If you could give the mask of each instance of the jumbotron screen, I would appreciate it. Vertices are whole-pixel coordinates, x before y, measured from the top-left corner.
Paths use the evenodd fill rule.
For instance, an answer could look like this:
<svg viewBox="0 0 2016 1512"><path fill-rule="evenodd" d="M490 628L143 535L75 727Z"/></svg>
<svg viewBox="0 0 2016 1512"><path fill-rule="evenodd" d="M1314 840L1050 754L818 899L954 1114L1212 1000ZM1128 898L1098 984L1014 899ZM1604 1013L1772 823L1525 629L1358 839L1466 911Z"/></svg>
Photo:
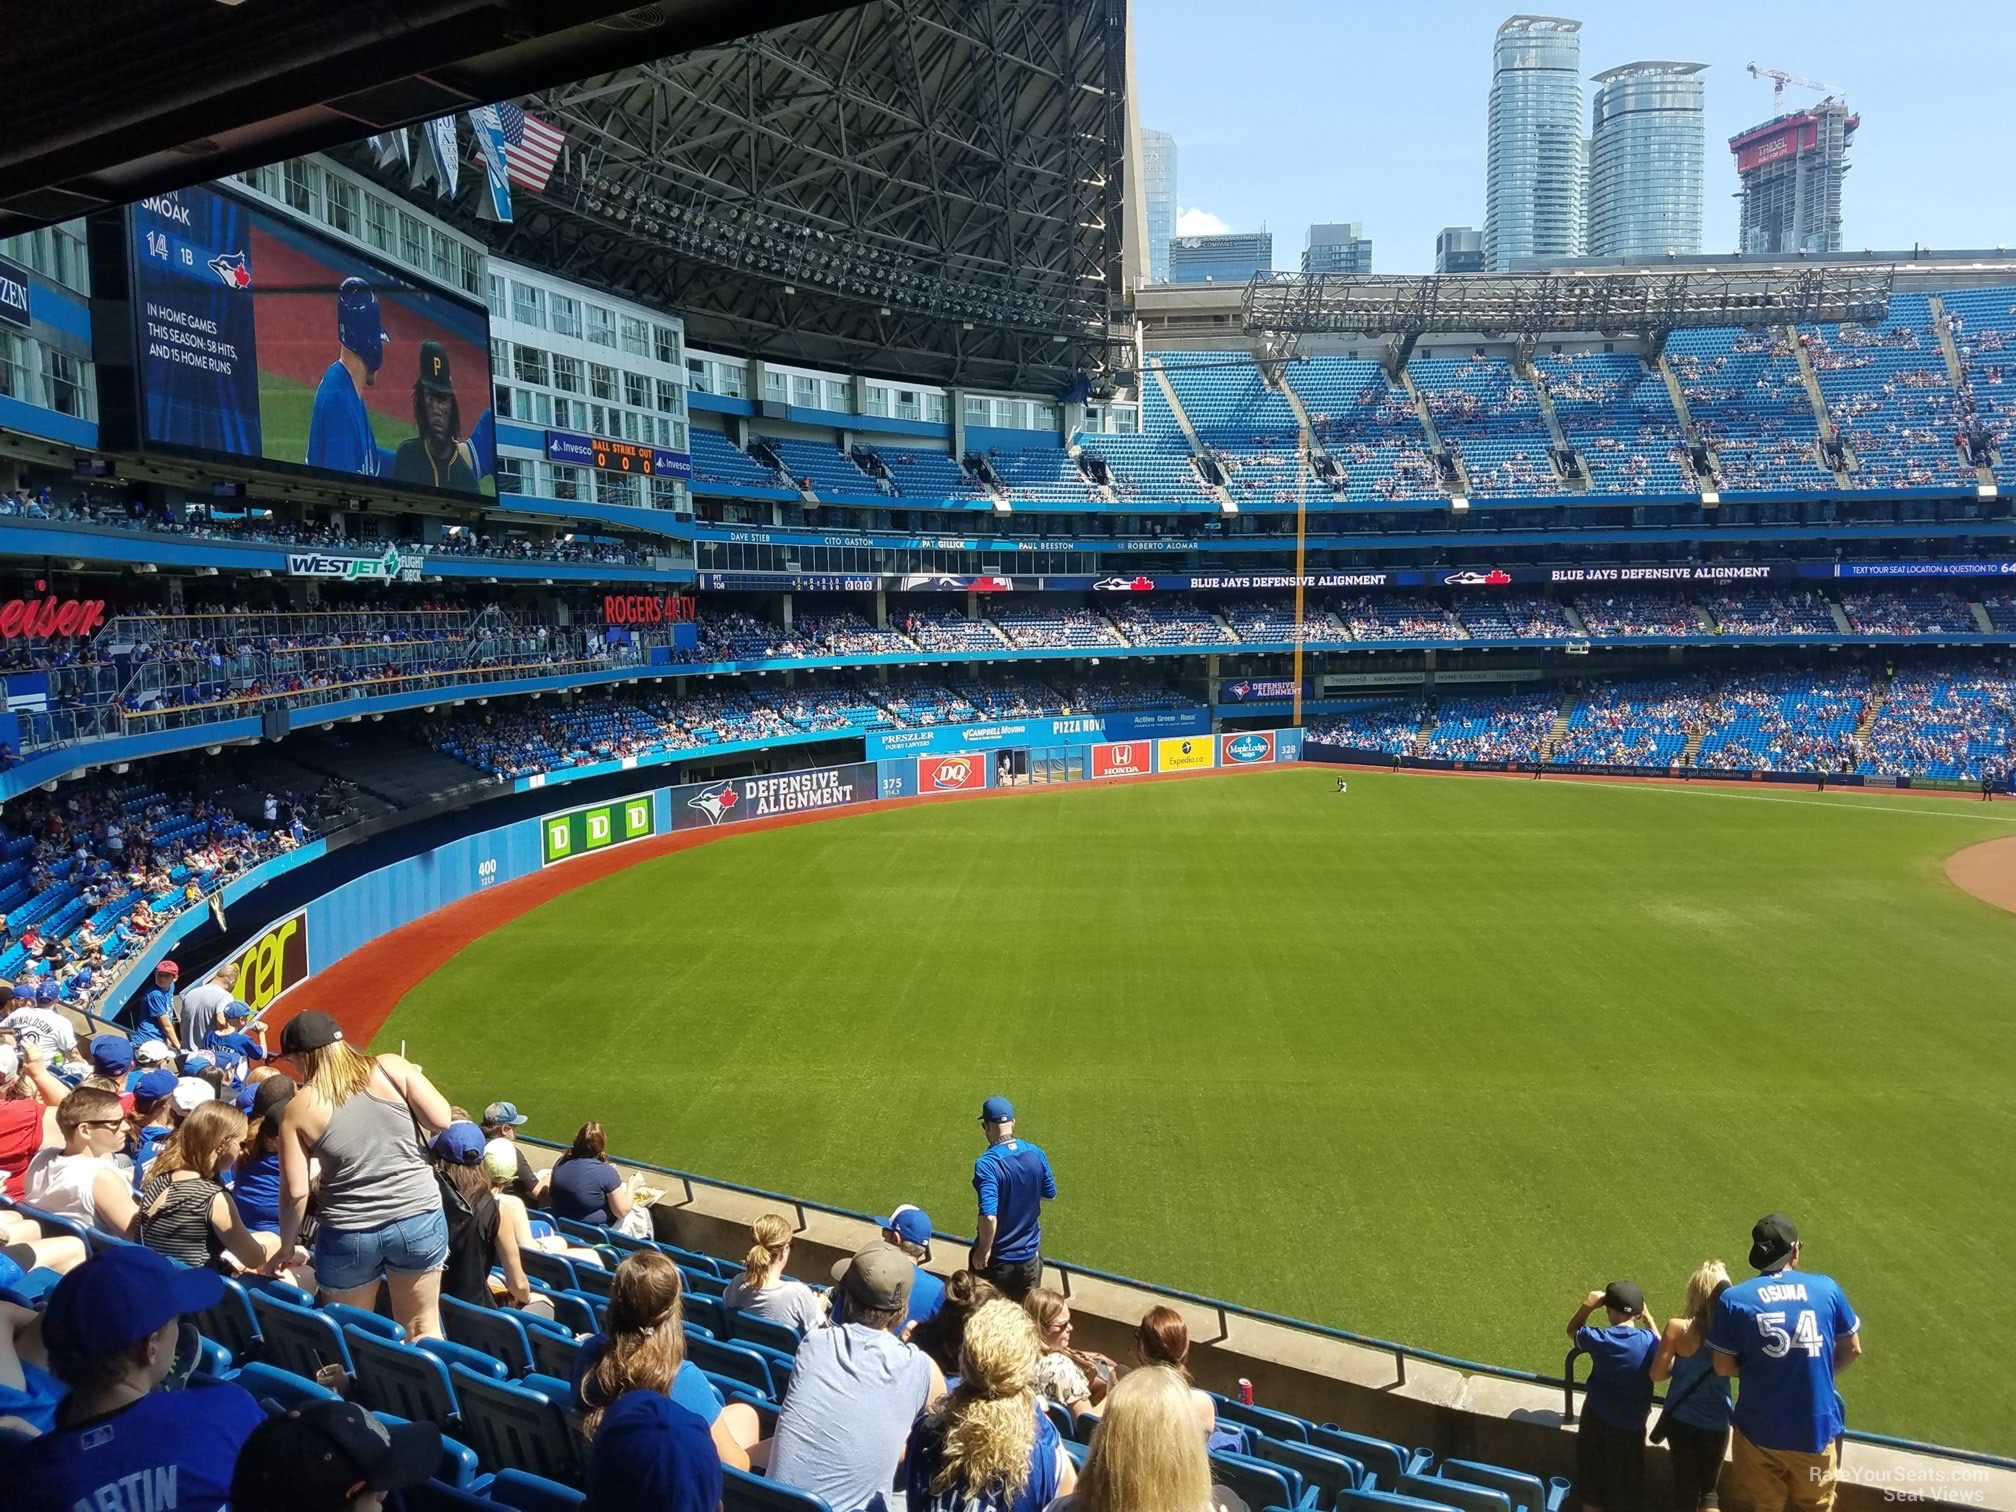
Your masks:
<svg viewBox="0 0 2016 1512"><path fill-rule="evenodd" d="M479 305L424 286L328 238L211 188L191 188L149 198L132 207L129 218L144 439L149 444L252 459L404 487L469 494L496 494L487 313Z"/></svg>

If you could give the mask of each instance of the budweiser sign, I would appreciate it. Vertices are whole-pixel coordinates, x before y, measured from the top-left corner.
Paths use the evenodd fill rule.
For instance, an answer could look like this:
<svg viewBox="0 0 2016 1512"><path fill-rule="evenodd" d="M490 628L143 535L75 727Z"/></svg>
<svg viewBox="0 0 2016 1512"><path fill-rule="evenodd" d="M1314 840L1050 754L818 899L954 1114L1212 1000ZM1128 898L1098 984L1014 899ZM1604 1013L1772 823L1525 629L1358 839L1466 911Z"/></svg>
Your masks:
<svg viewBox="0 0 2016 1512"><path fill-rule="evenodd" d="M54 595L43 597L19 597L0 602L0 639L70 637L90 634L105 623L105 602L101 599L58 598Z"/></svg>

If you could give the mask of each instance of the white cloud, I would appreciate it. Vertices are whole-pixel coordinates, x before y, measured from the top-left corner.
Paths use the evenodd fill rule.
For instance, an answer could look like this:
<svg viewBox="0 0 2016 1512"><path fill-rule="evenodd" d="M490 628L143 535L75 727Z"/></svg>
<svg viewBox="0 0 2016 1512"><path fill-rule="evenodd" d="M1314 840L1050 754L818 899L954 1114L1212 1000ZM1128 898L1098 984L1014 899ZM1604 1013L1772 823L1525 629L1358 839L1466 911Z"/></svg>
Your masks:
<svg viewBox="0 0 2016 1512"><path fill-rule="evenodd" d="M1179 209L1174 233L1181 236L1220 235L1229 231L1229 226L1219 217L1205 209Z"/></svg>

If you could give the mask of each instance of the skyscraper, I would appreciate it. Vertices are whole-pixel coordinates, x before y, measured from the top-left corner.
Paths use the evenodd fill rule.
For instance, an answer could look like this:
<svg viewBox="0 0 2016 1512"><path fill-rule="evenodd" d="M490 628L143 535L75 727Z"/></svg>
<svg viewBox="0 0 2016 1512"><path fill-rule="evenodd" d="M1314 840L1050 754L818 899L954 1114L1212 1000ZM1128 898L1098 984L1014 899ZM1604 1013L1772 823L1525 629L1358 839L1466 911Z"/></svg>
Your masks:
<svg viewBox="0 0 2016 1512"><path fill-rule="evenodd" d="M1310 273L1365 274L1372 271L1372 241L1363 236L1361 223L1320 223L1309 226L1307 242L1301 256L1301 272Z"/></svg>
<svg viewBox="0 0 2016 1512"><path fill-rule="evenodd" d="M1489 270L1504 271L1517 256L1576 256L1582 252L1584 151L1582 146L1579 20L1521 15L1509 18L1497 31L1488 112L1488 150L1484 255Z"/></svg>
<svg viewBox="0 0 2016 1512"><path fill-rule="evenodd" d="M1180 284L1210 281L1245 283L1254 273L1272 271L1272 242L1271 231L1178 237L1171 241L1171 281Z"/></svg>
<svg viewBox="0 0 2016 1512"><path fill-rule="evenodd" d="M1439 274L1484 272L1483 235L1473 227L1444 227L1436 237L1435 272Z"/></svg>
<svg viewBox="0 0 2016 1512"><path fill-rule="evenodd" d="M1177 209L1177 150L1174 138L1168 133L1143 127L1141 131L1141 173L1147 228L1148 262L1148 282L1165 283L1170 281L1169 250L1174 231Z"/></svg>
<svg viewBox="0 0 2016 1512"><path fill-rule="evenodd" d="M1741 191L1739 250L1746 253L1838 252L1842 245L1842 194L1850 143L1860 119L1841 101L1829 98L1808 109L1791 112L1732 138L1728 145L1735 156Z"/></svg>
<svg viewBox="0 0 2016 1512"><path fill-rule="evenodd" d="M1599 73L1591 110L1589 202L1585 252L1594 257L1660 257L1669 253L1692 254L1701 250L1705 142L1703 64L1661 61L1630 63Z"/></svg>

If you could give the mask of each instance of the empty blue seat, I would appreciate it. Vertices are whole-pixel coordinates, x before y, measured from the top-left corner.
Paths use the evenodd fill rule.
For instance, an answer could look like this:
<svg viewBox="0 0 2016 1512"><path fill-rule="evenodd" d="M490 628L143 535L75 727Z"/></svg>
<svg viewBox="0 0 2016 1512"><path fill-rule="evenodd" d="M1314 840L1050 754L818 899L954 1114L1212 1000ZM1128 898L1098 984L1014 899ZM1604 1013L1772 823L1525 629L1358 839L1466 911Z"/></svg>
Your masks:
<svg viewBox="0 0 2016 1512"><path fill-rule="evenodd" d="M446 1364L435 1354L409 1344L380 1337L352 1325L347 1331L347 1342L357 1369L353 1390L356 1399L374 1412L397 1415L408 1420L430 1422L445 1432L459 1424L460 1410Z"/></svg>
<svg viewBox="0 0 2016 1512"><path fill-rule="evenodd" d="M800 1330L790 1325L776 1322L743 1310L730 1310L727 1319L730 1339L764 1346L793 1357L803 1340Z"/></svg>
<svg viewBox="0 0 2016 1512"><path fill-rule="evenodd" d="M276 1403L283 1411L313 1401L340 1399L336 1392L296 1373L262 1362L254 1362L240 1368L232 1381L260 1401Z"/></svg>
<svg viewBox="0 0 2016 1512"><path fill-rule="evenodd" d="M772 1400L782 1400L782 1388L773 1377L769 1353L758 1346L728 1342L689 1332L686 1341L688 1359L711 1375L723 1376Z"/></svg>
<svg viewBox="0 0 2016 1512"><path fill-rule="evenodd" d="M1337 1499L1337 1512L1453 1512L1448 1503L1439 1501L1425 1501L1417 1498L1366 1489L1341 1492Z"/></svg>
<svg viewBox="0 0 2016 1512"><path fill-rule="evenodd" d="M591 1246L609 1243L611 1238L609 1231L595 1225L547 1213L543 1215L561 1235ZM645 1241L637 1241L640 1245Z"/></svg>
<svg viewBox="0 0 2016 1512"><path fill-rule="evenodd" d="M1395 1488L1397 1494L1445 1504L1457 1508L1459 1512L1511 1512L1510 1499L1505 1492L1457 1480L1415 1474L1402 1477Z"/></svg>
<svg viewBox="0 0 2016 1512"><path fill-rule="evenodd" d="M575 1362L584 1342L559 1330L533 1327L526 1329L536 1372L565 1379L571 1378Z"/></svg>
<svg viewBox="0 0 2016 1512"><path fill-rule="evenodd" d="M1240 1496L1249 1506L1290 1509L1315 1508L1317 1493L1313 1486L1305 1487L1300 1472L1288 1466L1270 1463L1250 1456L1222 1453L1210 1456L1211 1478Z"/></svg>
<svg viewBox="0 0 2016 1512"><path fill-rule="evenodd" d="M725 1293L728 1282L715 1275L681 1266L681 1274L685 1289L685 1301L688 1309L696 1298L720 1299Z"/></svg>
<svg viewBox="0 0 2016 1512"><path fill-rule="evenodd" d="M1349 1457L1362 1465L1370 1479L1364 1489L1391 1489L1404 1475L1422 1473L1433 1458L1426 1450L1410 1450L1384 1440L1343 1430L1330 1423L1310 1428L1309 1438L1312 1446Z"/></svg>
<svg viewBox="0 0 2016 1512"><path fill-rule="evenodd" d="M580 1466L576 1438L563 1407L538 1392L507 1382L499 1382L459 1364L451 1367L451 1377L461 1407L464 1436L487 1470L520 1469L570 1486L580 1483Z"/></svg>
<svg viewBox="0 0 2016 1512"><path fill-rule="evenodd" d="M258 1320L252 1309L247 1290L237 1281L225 1278L223 1298L213 1307L192 1317L201 1335L225 1347L240 1361L256 1357L261 1351L262 1341Z"/></svg>
<svg viewBox="0 0 2016 1512"><path fill-rule="evenodd" d="M516 1512L568 1512L583 1505L585 1498L581 1491L546 1478L515 1469L508 1469L498 1473L488 1488L489 1499L494 1503L511 1508Z"/></svg>
<svg viewBox="0 0 2016 1512"><path fill-rule="evenodd" d="M443 1329L450 1340L482 1352L501 1362L510 1377L520 1377L532 1371L534 1364L525 1326L517 1315L509 1311L479 1306L444 1296L440 1304Z"/></svg>
<svg viewBox="0 0 2016 1512"><path fill-rule="evenodd" d="M407 1333L404 1327L395 1321L380 1314L346 1304L332 1302L320 1304L316 1309L344 1328L354 1327L379 1338L399 1342L407 1341Z"/></svg>
<svg viewBox="0 0 2016 1512"><path fill-rule="evenodd" d="M232 1353L221 1344L207 1337L199 1339L199 1355L196 1369L198 1373L222 1379L229 1375L234 1364Z"/></svg>
<svg viewBox="0 0 2016 1512"><path fill-rule="evenodd" d="M1303 1419L1281 1412L1213 1394L1213 1400L1218 1421L1222 1424L1232 1423L1252 1426L1273 1439L1285 1442L1310 1442L1309 1425Z"/></svg>
<svg viewBox="0 0 2016 1512"><path fill-rule="evenodd" d="M520 1248L520 1262L528 1278L544 1282L554 1291L565 1291L577 1288L576 1267L568 1258L533 1248Z"/></svg>
<svg viewBox="0 0 2016 1512"><path fill-rule="evenodd" d="M717 1298L689 1294L683 1298L682 1304L685 1321L703 1328L716 1339L727 1339L731 1334L727 1309Z"/></svg>
<svg viewBox="0 0 2016 1512"><path fill-rule="evenodd" d="M322 1313L255 1290L250 1299L264 1341L263 1356L267 1362L314 1381L326 1369L337 1369L345 1376L354 1375L354 1367L342 1331L332 1319Z"/></svg>
<svg viewBox="0 0 2016 1512"><path fill-rule="evenodd" d="M726 1465L722 1469L723 1483L722 1512L834 1512L825 1500L811 1493L778 1484Z"/></svg>
<svg viewBox="0 0 2016 1512"><path fill-rule="evenodd" d="M429 1353L449 1366L460 1364L492 1379L501 1380L509 1379L505 1364L482 1351L444 1338L424 1336L413 1341L413 1346Z"/></svg>
<svg viewBox="0 0 2016 1512"><path fill-rule="evenodd" d="M1326 1508L1334 1507L1340 1491L1361 1488L1367 1476L1362 1465L1346 1456L1301 1443L1281 1441L1255 1434L1252 1440L1254 1457L1296 1470L1306 1483L1317 1488L1319 1505Z"/></svg>
<svg viewBox="0 0 2016 1512"><path fill-rule="evenodd" d="M1544 1483L1536 1476L1494 1465L1450 1458L1437 1466L1437 1476L1503 1492L1519 1512L1558 1512L1571 1490L1570 1481L1560 1477L1552 1477Z"/></svg>

